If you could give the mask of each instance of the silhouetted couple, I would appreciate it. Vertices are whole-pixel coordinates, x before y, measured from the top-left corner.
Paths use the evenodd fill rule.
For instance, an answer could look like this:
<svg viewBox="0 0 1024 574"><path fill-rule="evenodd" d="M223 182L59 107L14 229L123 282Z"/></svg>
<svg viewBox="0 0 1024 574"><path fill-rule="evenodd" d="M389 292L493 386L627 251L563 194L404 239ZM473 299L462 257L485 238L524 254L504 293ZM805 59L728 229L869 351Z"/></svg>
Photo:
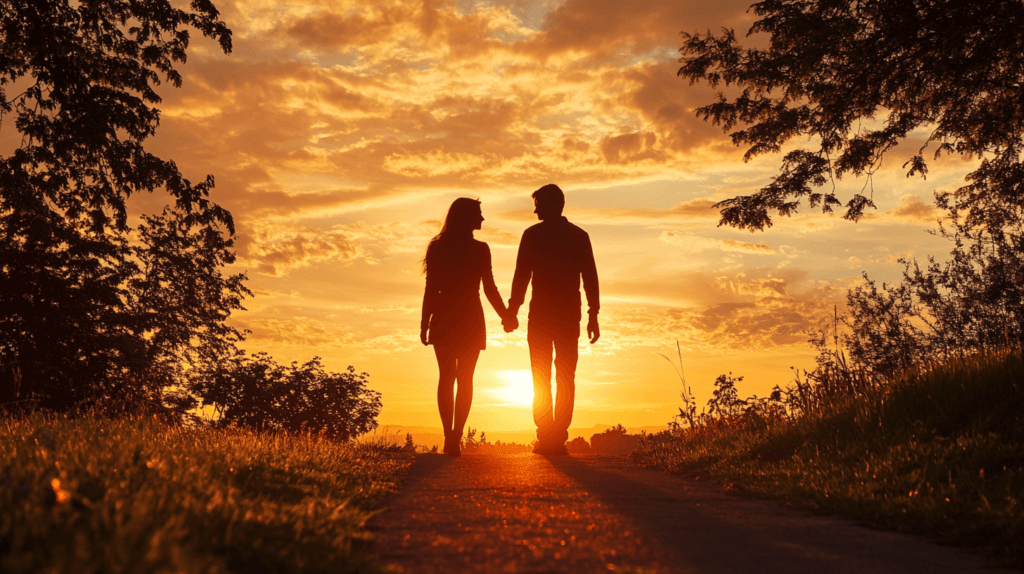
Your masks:
<svg viewBox="0 0 1024 574"><path fill-rule="evenodd" d="M506 333L518 328L518 310L523 303L528 284L533 283L527 330L534 386L533 413L539 439L533 452L550 455L567 454L565 444L573 412L581 317L581 278L588 305L587 334L592 344L601 336L598 323L599 299L598 279L589 235L562 216L565 196L559 187L549 183L532 194L539 223L527 228L521 239L509 303L506 309L493 279L489 246L472 238L484 220L478 200L459 198L452 203L440 233L429 242L425 259L426 281L421 323L421 342L434 347L439 369L438 405L445 434L444 454L459 456L462 435L472 402L473 376L478 357L486 344L485 322L478 289L483 285L485 295L500 317ZM551 378L553 361L558 392L552 402Z"/></svg>

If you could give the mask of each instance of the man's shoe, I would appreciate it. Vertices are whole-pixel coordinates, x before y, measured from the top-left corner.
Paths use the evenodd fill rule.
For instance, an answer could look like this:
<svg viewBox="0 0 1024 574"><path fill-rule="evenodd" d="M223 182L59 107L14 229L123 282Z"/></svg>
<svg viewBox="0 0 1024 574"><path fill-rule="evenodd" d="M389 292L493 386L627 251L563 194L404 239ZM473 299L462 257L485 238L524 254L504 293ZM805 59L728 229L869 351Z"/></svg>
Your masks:
<svg viewBox="0 0 1024 574"><path fill-rule="evenodd" d="M564 443L549 443L539 442L534 446L533 453L545 456L564 456L569 454Z"/></svg>

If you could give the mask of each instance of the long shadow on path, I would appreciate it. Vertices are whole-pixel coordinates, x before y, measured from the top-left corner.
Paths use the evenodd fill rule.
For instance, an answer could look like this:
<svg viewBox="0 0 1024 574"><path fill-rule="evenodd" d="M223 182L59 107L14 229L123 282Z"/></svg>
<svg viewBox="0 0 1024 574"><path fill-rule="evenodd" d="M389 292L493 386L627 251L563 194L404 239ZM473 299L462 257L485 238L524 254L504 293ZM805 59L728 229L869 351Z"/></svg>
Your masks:
<svg viewBox="0 0 1024 574"><path fill-rule="evenodd" d="M692 572L774 572L815 573L830 572L927 573L980 571L978 560L950 548L940 547L919 538L868 529L851 522L789 509L774 501L727 491L714 484L640 468L623 459L599 457L585 458L554 457L550 460L554 467L603 501L616 512L629 517L673 554L675 567Z"/></svg>
<svg viewBox="0 0 1024 574"><path fill-rule="evenodd" d="M773 501L732 494L713 484L636 467L628 459L601 457L545 457L534 455L469 455L456 459L435 455L419 455L404 486L368 524L375 536L373 552L383 561L411 573L458 572L662 572L925 573L981 571L978 560L916 538L866 529L848 522L789 509Z"/></svg>

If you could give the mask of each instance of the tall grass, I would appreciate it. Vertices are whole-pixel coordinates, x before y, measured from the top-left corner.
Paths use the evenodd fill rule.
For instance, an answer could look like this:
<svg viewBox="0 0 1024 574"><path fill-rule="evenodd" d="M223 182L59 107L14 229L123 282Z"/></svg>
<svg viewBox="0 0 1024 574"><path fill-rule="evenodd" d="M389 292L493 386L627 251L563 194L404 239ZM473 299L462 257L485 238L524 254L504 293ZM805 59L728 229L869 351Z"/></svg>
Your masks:
<svg viewBox="0 0 1024 574"><path fill-rule="evenodd" d="M856 389L828 394L811 385L790 389L790 402L802 400L807 408L790 409L786 416L766 417L747 416L742 410L730 418L732 423L700 428L683 427L649 438L634 455L644 464L679 473L695 474L782 497L815 509L861 520L884 528L920 533L946 543L982 548L1004 565L1024 566L1024 366L1024 354L1018 349L960 358L910 371L884 383L862 380ZM830 384L841 385L842 379L834 372ZM857 377L857 373L847 372L842 376Z"/></svg>
<svg viewBox="0 0 1024 574"><path fill-rule="evenodd" d="M165 426L153 420L49 419L37 416L0 422L0 571L6 573L53 572L91 573L206 572L371 572L380 570L360 549L368 537L363 527L370 506L383 494L391 491L410 460L380 445L341 443L310 436L275 436L236 430L191 429Z"/></svg>

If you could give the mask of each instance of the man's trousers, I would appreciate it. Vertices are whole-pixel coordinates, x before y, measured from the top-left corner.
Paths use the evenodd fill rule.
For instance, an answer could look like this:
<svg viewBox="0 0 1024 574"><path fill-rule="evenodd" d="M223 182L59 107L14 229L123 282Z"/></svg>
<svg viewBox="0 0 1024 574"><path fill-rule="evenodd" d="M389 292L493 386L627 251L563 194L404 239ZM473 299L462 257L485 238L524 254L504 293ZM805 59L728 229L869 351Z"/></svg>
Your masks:
<svg viewBox="0 0 1024 574"><path fill-rule="evenodd" d="M543 443L564 444L568 437L568 430L573 414L575 389L575 374L578 358L578 344L580 333L580 319L573 321L529 320L527 336L531 360L534 388L533 412L538 431L538 440ZM557 391L552 404L552 362L554 366Z"/></svg>

